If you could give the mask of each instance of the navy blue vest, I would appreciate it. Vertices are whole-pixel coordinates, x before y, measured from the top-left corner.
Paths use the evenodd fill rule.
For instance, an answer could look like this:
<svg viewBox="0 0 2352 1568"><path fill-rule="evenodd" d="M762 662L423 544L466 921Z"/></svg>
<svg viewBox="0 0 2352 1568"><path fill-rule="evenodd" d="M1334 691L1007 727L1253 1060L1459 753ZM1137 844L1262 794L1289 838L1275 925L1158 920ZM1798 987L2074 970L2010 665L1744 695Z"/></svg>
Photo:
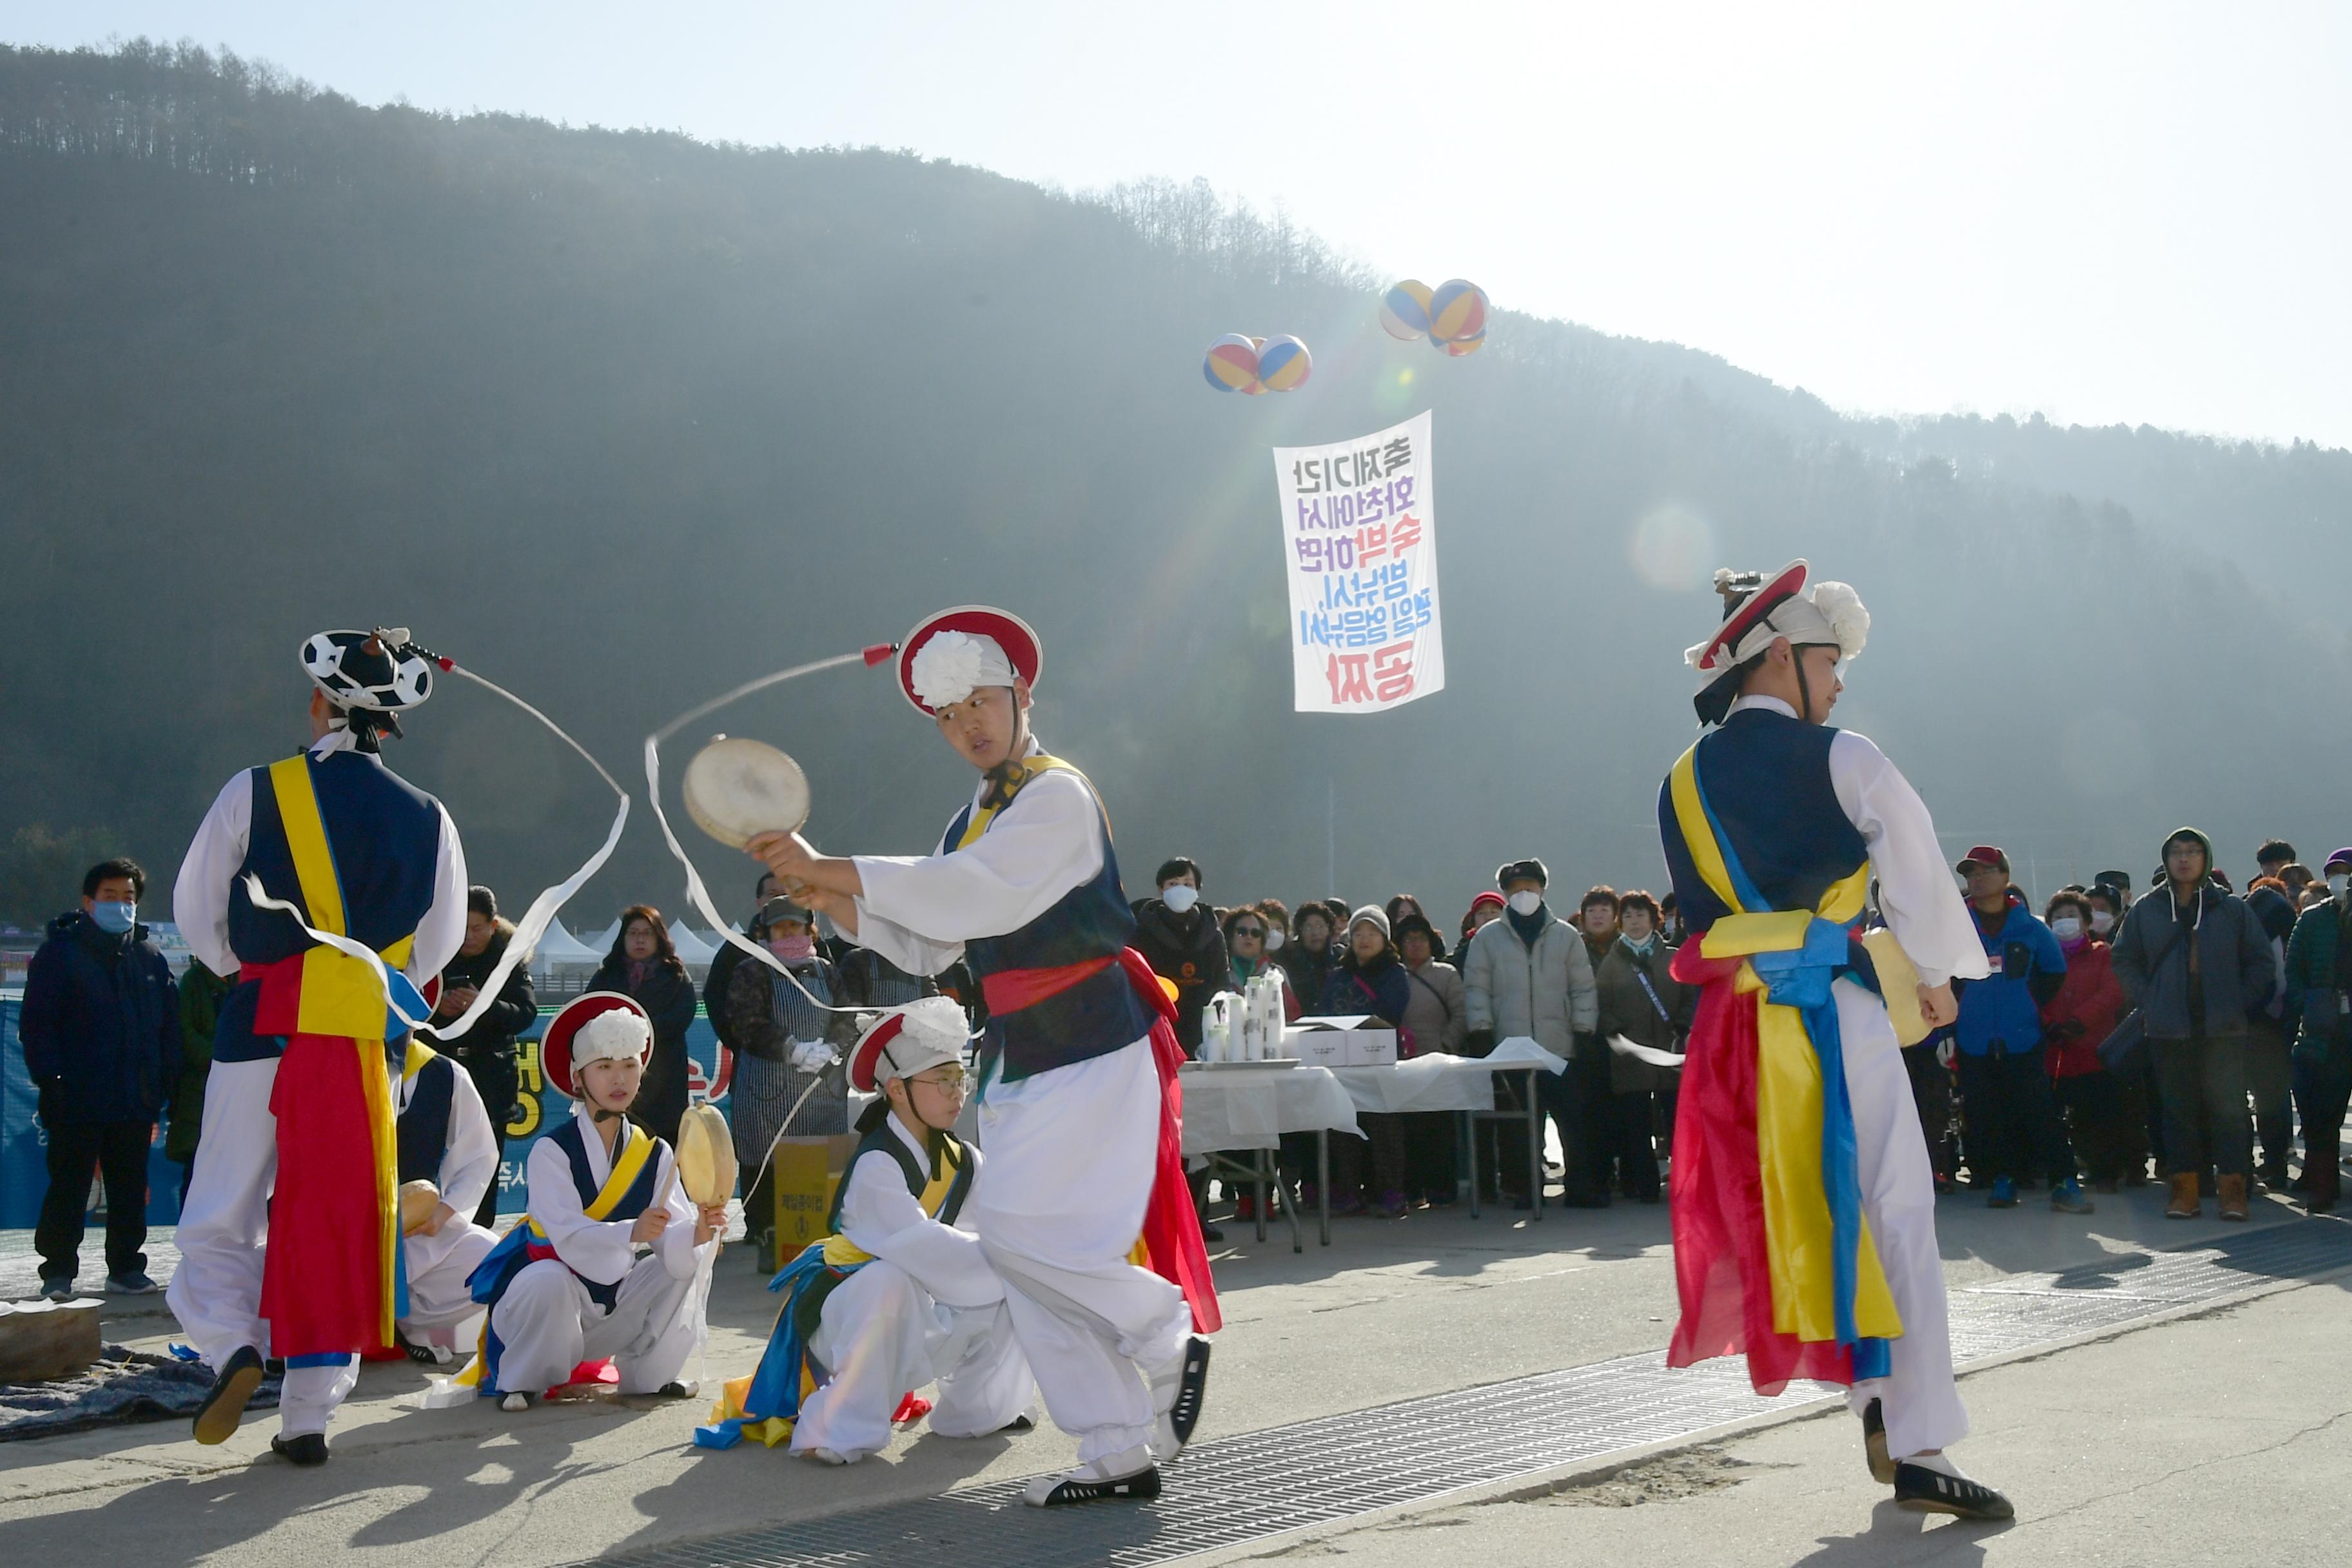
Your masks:
<svg viewBox="0 0 2352 1568"><path fill-rule="evenodd" d="M1097 876L1075 887L1040 917L1011 933L967 942L964 954L978 981L1006 971L1064 967L1108 958L1114 962L1095 975L1044 1001L1006 1015L992 1011L977 1056L981 1078L1008 1082L1114 1052L1146 1037L1155 1019L1117 959L1132 943L1135 918L1124 896L1110 832L1097 797L1097 822L1103 863ZM951 853L966 830L973 809L967 805L946 831L940 852Z"/></svg>
<svg viewBox="0 0 2352 1568"><path fill-rule="evenodd" d="M655 1147L629 1190L604 1218L605 1223L636 1220L652 1205L666 1144L644 1129L625 1121L622 1128L629 1140L654 1138ZM569 1117L546 1135L565 1153L583 1207L593 1202L602 1185L592 1172L582 1126L576 1117ZM615 1304L619 1283L604 1284L583 1278L581 1281L592 1299L610 1310ZM613 1160L616 1164L625 1145L616 1139Z"/></svg>
<svg viewBox="0 0 2352 1568"><path fill-rule="evenodd" d="M432 1181L438 1184L440 1166L446 1150L453 1103L455 1066L448 1056L436 1054L419 1069L411 1081L409 1100L395 1120L398 1181Z"/></svg>
<svg viewBox="0 0 2352 1568"><path fill-rule="evenodd" d="M1695 770L1709 809L1758 891L1777 912L1813 909L1830 887L1851 875L1868 859L1867 843L1837 801L1828 762L1836 730L1768 710L1749 709L1737 712L1698 742ZM1702 934L1728 910L1698 874L1684 840L1669 783L1661 789L1658 807L1663 846L1681 912L1692 934Z"/></svg>
<svg viewBox="0 0 2352 1568"><path fill-rule="evenodd" d="M348 935L378 951L414 932L432 905L442 819L435 798L401 779L372 753L337 752L310 758L310 776L341 892ZM267 767L252 770L250 826L246 858L229 892L227 920L231 947L242 964L266 964L289 958L315 945L289 914L255 908L242 882L245 873L257 874L268 894L307 910ZM214 1059L235 1062L276 1057L283 1041L252 1033L259 984L241 982L224 1000L216 1025Z"/></svg>

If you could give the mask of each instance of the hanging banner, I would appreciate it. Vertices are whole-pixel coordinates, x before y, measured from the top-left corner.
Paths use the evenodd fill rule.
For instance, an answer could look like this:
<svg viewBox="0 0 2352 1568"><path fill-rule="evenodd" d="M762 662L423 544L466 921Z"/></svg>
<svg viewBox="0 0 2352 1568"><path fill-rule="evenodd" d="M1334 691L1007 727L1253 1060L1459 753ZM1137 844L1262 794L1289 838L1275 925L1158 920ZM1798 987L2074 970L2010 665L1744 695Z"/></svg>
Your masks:
<svg viewBox="0 0 2352 1568"><path fill-rule="evenodd" d="M1444 682L1431 476L1431 414L1426 413L1364 438L1325 446L1274 448L1282 512L1286 574L1288 580L1296 710L1302 712L1376 713L1440 690Z"/></svg>

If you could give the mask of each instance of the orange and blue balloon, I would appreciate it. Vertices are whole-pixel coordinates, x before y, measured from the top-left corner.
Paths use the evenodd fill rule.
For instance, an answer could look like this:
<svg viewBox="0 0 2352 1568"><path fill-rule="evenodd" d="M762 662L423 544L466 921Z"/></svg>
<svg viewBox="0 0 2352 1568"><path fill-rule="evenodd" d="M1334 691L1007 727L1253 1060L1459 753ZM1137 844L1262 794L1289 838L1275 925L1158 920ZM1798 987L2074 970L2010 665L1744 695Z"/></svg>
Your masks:
<svg viewBox="0 0 2352 1568"><path fill-rule="evenodd" d="M1260 379L1260 365L1257 346L1252 338L1241 334L1225 334L1211 343L1202 367L1208 383L1218 390L1254 395L1267 390Z"/></svg>
<svg viewBox="0 0 2352 1568"><path fill-rule="evenodd" d="M1394 285L1385 294L1380 313L1382 327L1391 335L1402 341L1412 341L1425 336L1430 330L1433 290L1416 279L1407 279Z"/></svg>
<svg viewBox="0 0 2352 1568"><path fill-rule="evenodd" d="M1257 374L1262 384L1268 392L1288 392L1304 384L1311 374L1312 362L1307 345L1296 336L1278 335L1265 339L1257 353Z"/></svg>
<svg viewBox="0 0 2352 1568"><path fill-rule="evenodd" d="M1475 335L1442 342L1433 338L1432 344L1452 357L1465 357L1482 347L1486 338L1483 325Z"/></svg>
<svg viewBox="0 0 2352 1568"><path fill-rule="evenodd" d="M1440 285L1433 293L1428 306L1428 334L1434 342L1450 343L1484 336L1489 302L1484 291L1475 284L1456 278Z"/></svg>

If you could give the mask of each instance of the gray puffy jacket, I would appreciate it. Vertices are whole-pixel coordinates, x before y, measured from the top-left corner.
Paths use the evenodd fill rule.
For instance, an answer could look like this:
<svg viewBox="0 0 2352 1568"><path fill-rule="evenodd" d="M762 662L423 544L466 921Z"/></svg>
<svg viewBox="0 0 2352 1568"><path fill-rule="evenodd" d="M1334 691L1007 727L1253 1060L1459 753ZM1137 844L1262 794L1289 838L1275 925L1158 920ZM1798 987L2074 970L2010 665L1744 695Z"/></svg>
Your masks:
<svg viewBox="0 0 2352 1568"><path fill-rule="evenodd" d="M1565 1058L1572 1053L1574 1036L1590 1034L1597 1026L1597 990L1589 955L1580 931L1545 910L1545 923L1532 948L1518 936L1507 916L1479 930L1469 945L1464 978L1469 1030L1491 1029L1497 1039L1531 1036L1544 1049Z"/></svg>

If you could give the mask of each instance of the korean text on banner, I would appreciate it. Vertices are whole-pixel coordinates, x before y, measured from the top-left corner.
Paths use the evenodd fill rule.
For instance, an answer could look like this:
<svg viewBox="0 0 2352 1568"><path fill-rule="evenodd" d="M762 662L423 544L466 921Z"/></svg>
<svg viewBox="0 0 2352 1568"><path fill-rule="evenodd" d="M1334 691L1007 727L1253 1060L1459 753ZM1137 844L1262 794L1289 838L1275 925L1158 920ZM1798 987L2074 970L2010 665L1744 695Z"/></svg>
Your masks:
<svg viewBox="0 0 2352 1568"><path fill-rule="evenodd" d="M1430 412L1363 438L1325 446L1275 448L1290 609L1296 710L1302 712L1366 713L1381 711L1442 689L1444 680L1432 484Z"/></svg>

